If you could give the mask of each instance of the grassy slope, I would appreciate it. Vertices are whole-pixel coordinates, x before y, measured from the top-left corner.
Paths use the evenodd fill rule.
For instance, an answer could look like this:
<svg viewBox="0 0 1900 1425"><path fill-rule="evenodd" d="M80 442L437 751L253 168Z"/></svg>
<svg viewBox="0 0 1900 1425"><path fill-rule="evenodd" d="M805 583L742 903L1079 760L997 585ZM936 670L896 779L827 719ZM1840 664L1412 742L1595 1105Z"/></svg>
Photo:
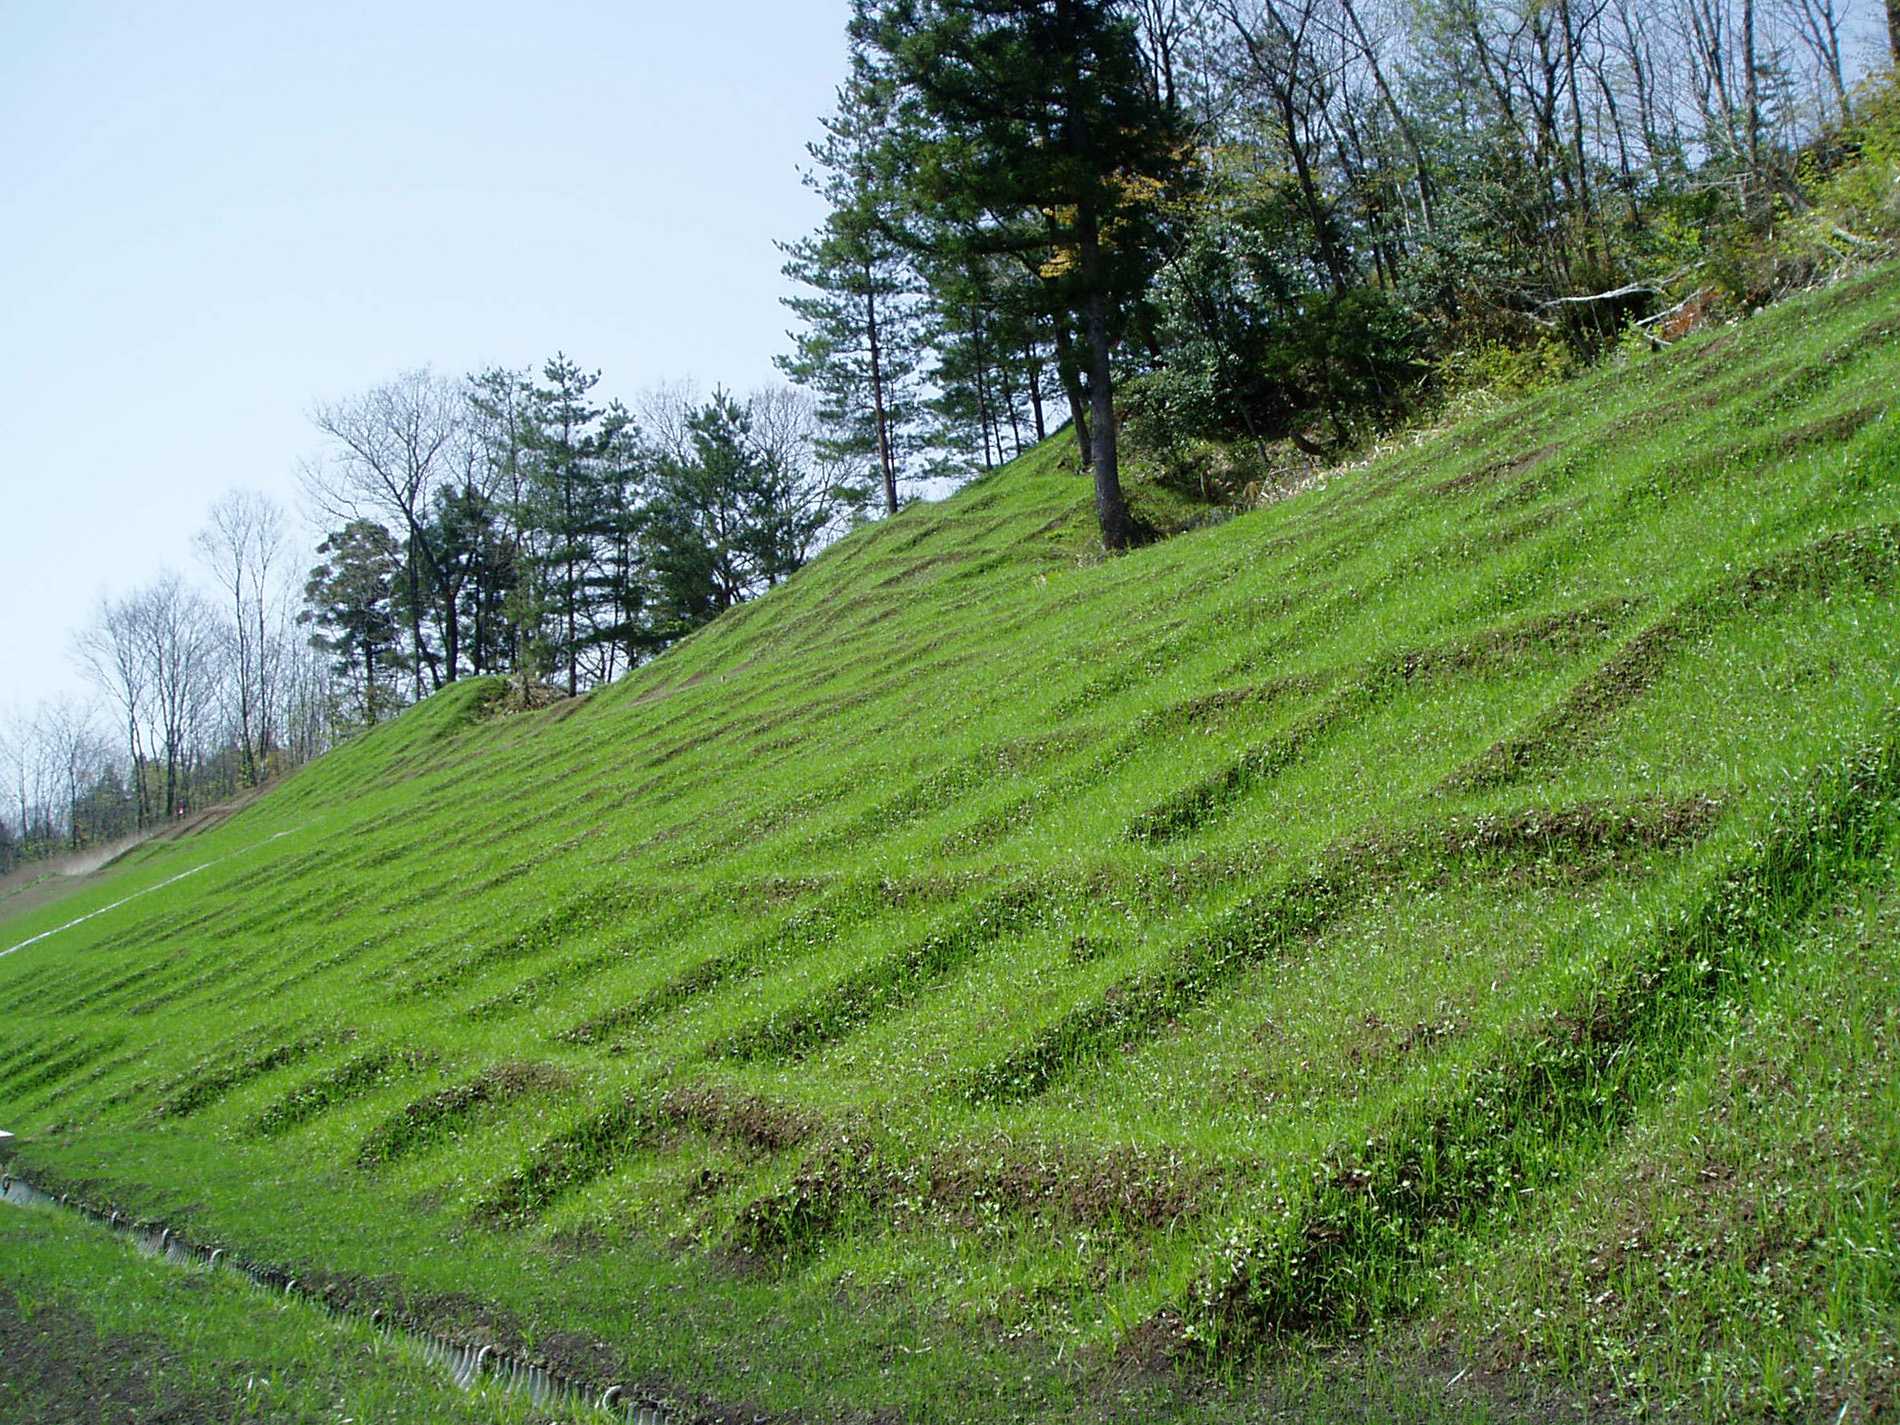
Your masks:
<svg viewBox="0 0 1900 1425"><path fill-rule="evenodd" d="M574 1371L775 1409L892 1405L919 1419L1160 1410L1175 1387L1132 1364L1179 1352L1236 1359L1435 1310L1453 1338L1528 1341L1529 1358L1632 1384L1613 1348L1651 1331L1642 1311L1529 1315L1589 1286L1580 1244L1668 1124L1760 981L1876 843L1894 772L1900 545L1900 279L1888 272L1509 407L1276 507L1106 563L1089 556L1088 498L1057 441L962 492L857 533L796 578L613 688L539 714L483 719L484 687L464 684L328 758L222 827L135 853L107 885L4 925L0 948L131 893L140 898L0 960L0 1114L31 1169L367 1293L545 1353ZM1658 1355L1648 1368L1715 1411L1761 1399L1719 1372L1697 1385ZM1857 1328L1891 1319L1885 1277L1848 1297ZM1561 1244L1572 1270L1530 1266L1529 1241Z"/></svg>
<svg viewBox="0 0 1900 1425"><path fill-rule="evenodd" d="M335 1425L344 1421L373 1421L380 1425L509 1425L513 1422L601 1418L573 1405L539 1408L494 1386L465 1394L415 1345L380 1335L364 1323L335 1318L309 1302L270 1294L231 1274L179 1269L149 1259L99 1225L46 1209L0 1208L0 1418L10 1421L272 1421Z"/></svg>
<svg viewBox="0 0 1900 1425"><path fill-rule="evenodd" d="M1885 840L1870 845L1844 887L1783 945L1772 966L1721 1008L1711 1050L1644 1114L1625 1141L1563 1191L1548 1218L1522 1241L1500 1241L1459 1271L1450 1313L1502 1358L1553 1363L1646 1403L1800 1418L1883 1418L1900 1409L1900 1182L1900 1066L1900 822L1888 812Z"/></svg>

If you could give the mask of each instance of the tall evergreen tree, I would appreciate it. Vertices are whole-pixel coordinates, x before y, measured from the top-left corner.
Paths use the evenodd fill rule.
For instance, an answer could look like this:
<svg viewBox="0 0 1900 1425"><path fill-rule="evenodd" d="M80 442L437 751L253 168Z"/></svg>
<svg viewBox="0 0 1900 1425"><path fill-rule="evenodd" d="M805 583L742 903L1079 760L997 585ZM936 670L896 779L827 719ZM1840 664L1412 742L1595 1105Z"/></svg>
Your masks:
<svg viewBox="0 0 1900 1425"><path fill-rule="evenodd" d="M745 528L746 510L759 477L758 463L750 444L750 420L743 406L721 389L687 420L691 455L663 454L654 473L654 492L646 511L647 560L655 581L659 636L669 640L683 635L744 599L755 585L754 545Z"/></svg>
<svg viewBox="0 0 1900 1425"><path fill-rule="evenodd" d="M589 396L599 379L599 372L586 372L562 353L543 364L542 383L532 391L532 424L527 441L528 468L523 523L542 536L534 552L547 603L558 626L553 640L558 659L565 664L569 696L578 693L581 655L587 640L589 576L597 555L596 536L606 519L616 482L622 478L632 418L617 401L603 407L590 404Z"/></svg>
<svg viewBox="0 0 1900 1425"><path fill-rule="evenodd" d="M966 253L1026 258L1045 279L1055 316L1076 321L1084 334L1097 514L1105 544L1126 548L1138 535L1121 490L1114 425L1114 354L1129 304L1141 293L1154 266L1153 195L1178 175L1181 145L1173 110L1155 93L1133 24L1109 0L858 0L851 31L893 97L882 153L886 174L903 174L910 240L941 262Z"/></svg>
<svg viewBox="0 0 1900 1425"><path fill-rule="evenodd" d="M442 582L458 631L458 648L477 677L505 666L505 626L501 611L515 575L515 564L496 498L473 482L440 489L426 531L437 553Z"/></svg>
<svg viewBox="0 0 1900 1425"><path fill-rule="evenodd" d="M397 699L389 678L407 665L398 644L401 636L395 597L403 564L401 548L389 531L375 521L359 518L331 534L317 548L322 561L311 570L305 586L306 607L298 621L317 626L310 644L333 655L337 672L359 684L362 722L373 725Z"/></svg>
<svg viewBox="0 0 1900 1425"><path fill-rule="evenodd" d="M602 682L610 681L624 668L632 667L653 648L647 621L651 579L643 561L640 539L649 457L630 421L603 432L594 452L596 474L590 519L583 533L592 542L593 558L582 584L588 625L580 643L596 656L595 676Z"/></svg>
<svg viewBox="0 0 1900 1425"><path fill-rule="evenodd" d="M534 425L534 385L530 371L493 367L468 376L465 389L471 431L488 471L482 485L492 493L493 541L474 589L482 622L476 640L487 639L480 666L490 670L513 669L519 666L523 631L511 612L522 604L515 592L533 573L523 518L528 512L529 452Z"/></svg>
<svg viewBox="0 0 1900 1425"><path fill-rule="evenodd" d="M781 371L816 394L827 426L826 451L833 459L876 465L888 513L895 513L920 407L916 385L920 353L916 280L901 249L889 236L891 196L875 162L876 147L888 114L859 52L854 51L852 77L838 92L837 110L825 123L826 139L808 147L818 166L806 179L831 205L826 220L817 233L781 248L788 258L782 271L811 292L783 300L805 325L793 335L794 353L777 359Z"/></svg>
<svg viewBox="0 0 1900 1425"><path fill-rule="evenodd" d="M643 511L643 543L652 596L651 635L656 644L671 641L737 604L781 582L805 562L829 529L865 507L870 491L850 481L834 479L822 460L814 461L795 392L765 391L743 403L719 390L687 416L682 448L654 451L650 497Z"/></svg>

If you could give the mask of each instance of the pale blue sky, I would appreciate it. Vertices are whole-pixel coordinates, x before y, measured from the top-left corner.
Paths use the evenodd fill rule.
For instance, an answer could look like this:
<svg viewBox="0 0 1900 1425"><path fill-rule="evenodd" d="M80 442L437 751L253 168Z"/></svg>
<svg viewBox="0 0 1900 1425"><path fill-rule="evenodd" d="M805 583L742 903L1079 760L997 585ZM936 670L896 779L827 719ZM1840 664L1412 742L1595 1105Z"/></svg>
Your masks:
<svg viewBox="0 0 1900 1425"><path fill-rule="evenodd" d="M797 175L844 67L845 0L725 0L716 4L566 2L101 3L97 0L0 0L0 693L0 711L80 683L67 658L69 636L105 588L120 593L168 565L191 570L190 537L221 490L247 484L296 502L295 462L316 448L307 409L422 363L456 374L487 364L536 362L558 348L604 373L601 391L620 395L685 375L742 389L768 381L789 320L774 242L803 234L823 211Z"/></svg>

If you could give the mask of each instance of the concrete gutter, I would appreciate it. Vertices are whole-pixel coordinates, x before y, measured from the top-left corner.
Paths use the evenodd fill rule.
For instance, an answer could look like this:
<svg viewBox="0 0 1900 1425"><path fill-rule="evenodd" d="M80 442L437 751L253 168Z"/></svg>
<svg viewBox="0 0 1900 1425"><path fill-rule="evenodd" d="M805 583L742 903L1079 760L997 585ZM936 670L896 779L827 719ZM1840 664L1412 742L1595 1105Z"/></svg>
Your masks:
<svg viewBox="0 0 1900 1425"><path fill-rule="evenodd" d="M73 1211L130 1238L138 1251L180 1267L242 1271L262 1291L299 1297L337 1317L362 1320L387 1340L405 1340L446 1370L457 1387L471 1390L492 1383L509 1392L524 1391L535 1404L576 1404L594 1407L610 1418L636 1425L683 1425L684 1418L662 1402L634 1399L619 1386L593 1387L532 1361L505 1353L492 1345L470 1345L424 1330L398 1324L381 1310L364 1311L335 1303L302 1288L294 1275L229 1255L224 1249L195 1244L160 1223L135 1221L123 1214L44 1192L10 1171L0 1175L0 1199L10 1206ZM0 1129L0 1156L11 1150L15 1135Z"/></svg>

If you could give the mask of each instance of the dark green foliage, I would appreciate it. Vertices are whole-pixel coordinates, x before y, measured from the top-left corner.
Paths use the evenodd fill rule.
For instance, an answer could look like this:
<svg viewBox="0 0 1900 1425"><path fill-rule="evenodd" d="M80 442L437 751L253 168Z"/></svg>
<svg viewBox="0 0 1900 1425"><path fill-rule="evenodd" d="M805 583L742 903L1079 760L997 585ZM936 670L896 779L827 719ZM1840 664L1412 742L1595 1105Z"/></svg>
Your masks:
<svg viewBox="0 0 1900 1425"><path fill-rule="evenodd" d="M995 257L1021 265L1033 280L1018 289L1064 331L1080 331L1083 353L1070 364L1087 372L1098 521L1109 548L1125 548L1138 534L1122 495L1115 441L1113 349L1157 262L1156 199L1180 170L1180 129L1151 87L1132 23L1101 0L892 0L882 3L856 6L851 34L891 112L879 166L884 175L902 175L900 192L909 215L902 238L950 281L968 280L973 265ZM953 298L938 305L949 312L962 305ZM980 343L980 324L964 328Z"/></svg>
<svg viewBox="0 0 1900 1425"><path fill-rule="evenodd" d="M645 593L634 553L638 466L631 416L616 402L597 407L588 400L600 377L559 354L542 367L542 384L530 388L522 507L517 514L527 537L536 606L544 616L524 630L528 639L543 642L554 665L565 664L568 696L579 692L581 650L590 643L605 643L625 651L629 665L634 659Z"/></svg>
<svg viewBox="0 0 1900 1425"><path fill-rule="evenodd" d="M749 597L775 586L805 562L820 535L837 517L840 501L858 498L841 487L827 485L758 437L752 408L721 390L688 417L689 451L660 457L654 470L651 496L641 517L652 579L655 639L673 640Z"/></svg>
<svg viewBox="0 0 1900 1425"><path fill-rule="evenodd" d="M356 686L361 723L372 724L398 700L393 685L394 675L408 665L398 643L400 636L394 594L402 560L397 542L380 524L357 519L327 538L317 549L323 561L311 570L305 589L306 609L299 619L324 631L312 635L312 643L335 655L337 671Z"/></svg>
<svg viewBox="0 0 1900 1425"><path fill-rule="evenodd" d="M1245 439L1260 445L1297 437L1339 442L1358 421L1390 419L1405 410L1426 367L1427 346L1418 313L1388 290L1370 286L1336 290L1317 268L1288 179L1234 177L1202 199L1175 258L1157 277L1154 294L1157 337L1168 359L1142 380L1133 408L1150 443L1169 448L1194 439ZM1305 428L1322 419L1326 426L1309 434Z"/></svg>
<svg viewBox="0 0 1900 1425"><path fill-rule="evenodd" d="M812 293L783 299L805 328L793 335L795 353L777 359L786 376L817 393L825 432L818 445L822 455L847 469L873 468L882 487L885 513L895 514L918 444L920 338L917 293L901 250L886 230L894 198L876 164L876 149L887 114L879 91L858 66L840 91L835 115L825 122L826 138L809 149L820 168L806 178L827 200L831 209L819 232L782 248L788 258L782 271Z"/></svg>

